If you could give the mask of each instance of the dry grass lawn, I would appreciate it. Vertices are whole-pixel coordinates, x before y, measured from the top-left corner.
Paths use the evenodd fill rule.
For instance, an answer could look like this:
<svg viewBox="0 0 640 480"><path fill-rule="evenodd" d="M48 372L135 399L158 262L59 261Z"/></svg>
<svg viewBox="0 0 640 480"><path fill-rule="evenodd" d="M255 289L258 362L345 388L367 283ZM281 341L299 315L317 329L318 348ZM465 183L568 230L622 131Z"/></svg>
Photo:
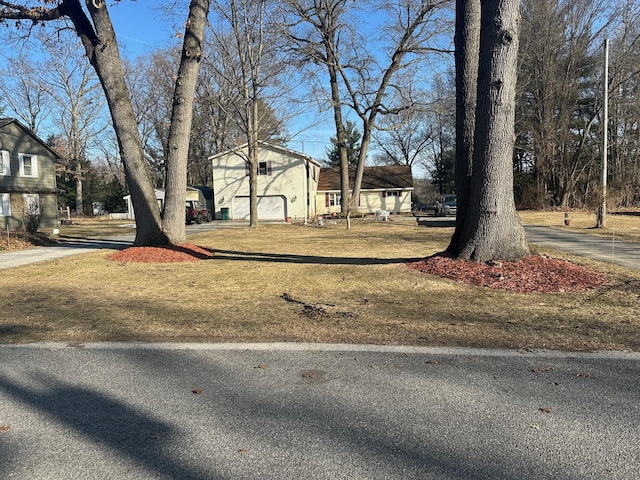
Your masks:
<svg viewBox="0 0 640 480"><path fill-rule="evenodd" d="M217 251L211 260L171 264L119 263L107 259L111 249L13 269L0 277L0 343L55 341L75 343L94 341L158 341L241 342L290 341L590 350L607 349L640 351L640 272L584 260L583 264L609 273L610 286L585 293L537 294L517 294L476 287L423 274L404 265L408 261L423 258L446 248L452 228L427 228L408 221L381 223L356 221L349 232L342 226L263 225L256 229L232 228L191 236L188 241Z"/></svg>

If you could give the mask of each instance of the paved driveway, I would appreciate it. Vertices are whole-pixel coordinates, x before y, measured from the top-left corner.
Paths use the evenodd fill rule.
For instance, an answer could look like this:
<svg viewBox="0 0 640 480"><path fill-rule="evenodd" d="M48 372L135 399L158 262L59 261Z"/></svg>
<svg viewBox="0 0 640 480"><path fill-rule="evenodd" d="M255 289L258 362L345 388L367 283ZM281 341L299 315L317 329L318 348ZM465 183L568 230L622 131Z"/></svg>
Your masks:
<svg viewBox="0 0 640 480"><path fill-rule="evenodd" d="M566 354L482 350L303 345L101 345L68 348L61 345L0 346L0 470L2 479L296 479L459 479L602 479L637 480L640 476L640 359L638 354Z"/></svg>
<svg viewBox="0 0 640 480"><path fill-rule="evenodd" d="M640 244L636 243L618 241L603 237L572 232L548 227L527 225L525 228L529 242L577 255L634 269L640 270Z"/></svg>

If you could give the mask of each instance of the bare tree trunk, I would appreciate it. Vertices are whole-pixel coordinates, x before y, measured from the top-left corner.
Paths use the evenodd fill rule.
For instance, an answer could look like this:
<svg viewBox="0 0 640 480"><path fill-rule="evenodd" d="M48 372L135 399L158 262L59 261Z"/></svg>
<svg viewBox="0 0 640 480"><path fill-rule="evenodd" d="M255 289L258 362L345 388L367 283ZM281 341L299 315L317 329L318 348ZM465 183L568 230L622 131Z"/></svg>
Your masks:
<svg viewBox="0 0 640 480"><path fill-rule="evenodd" d="M83 204L83 191L82 170L81 165L79 160L76 166L75 178L76 194L76 213L79 217L84 215Z"/></svg>
<svg viewBox="0 0 640 480"><path fill-rule="evenodd" d="M320 9L324 14L323 18L318 14L324 29L321 33L323 40L325 53L327 61L325 62L328 70L331 95L336 131L336 144L339 150L339 154L341 187L341 197L340 199L341 211L346 216L348 229L350 226L350 216L351 206L349 172L347 145L344 119L342 113L342 103L340 93L340 88L338 82L339 71L337 66L339 61L336 57L336 48L337 40L336 35L339 9L334 9ZM344 0L339 0L335 6L344 4Z"/></svg>
<svg viewBox="0 0 640 480"><path fill-rule="evenodd" d="M186 25L181 61L175 88L172 117L168 138L167 183L165 202L165 213L163 221L163 231L170 243L175 244L185 243L185 223L184 204L186 196L187 178L187 167L193 111L194 93L198 77L200 62L203 55L205 30L210 3L210 0L192 0Z"/></svg>
<svg viewBox="0 0 640 480"><path fill-rule="evenodd" d="M449 249L458 244L461 231L467 217L468 206L470 201L470 189L473 167L473 161L475 121L475 114L477 99L477 86L481 20L481 0L456 1L455 46L456 93L456 143L455 180L457 200L456 227L450 243Z"/></svg>
<svg viewBox="0 0 640 480"><path fill-rule="evenodd" d="M136 216L136 232L135 245L161 245L170 242L161 229L160 213L147 164L144 158L136 121L125 80L113 26L104 2L87 0L86 5L95 27L95 33L78 0L64 0L64 11L72 21L85 49L87 57L94 67L103 87L112 118L127 178L127 182Z"/></svg>
<svg viewBox="0 0 640 480"><path fill-rule="evenodd" d="M251 127L252 132L249 132L249 139L247 147L248 151L249 169L249 186L250 208L250 216L249 227L257 227L259 222L258 207L258 168L259 164L258 155L258 143L255 133ZM249 112L249 120L251 119L253 114ZM253 121L250 121L249 125L253 125Z"/></svg>
<svg viewBox="0 0 640 480"><path fill-rule="evenodd" d="M512 156L514 141L515 92L520 12L520 0L487 0L482 2L480 48L473 163L470 196L464 224L461 229L457 244L450 246L449 252L459 259L481 261L500 260L517 260L523 258L531 253L524 230L516 213L513 190Z"/></svg>

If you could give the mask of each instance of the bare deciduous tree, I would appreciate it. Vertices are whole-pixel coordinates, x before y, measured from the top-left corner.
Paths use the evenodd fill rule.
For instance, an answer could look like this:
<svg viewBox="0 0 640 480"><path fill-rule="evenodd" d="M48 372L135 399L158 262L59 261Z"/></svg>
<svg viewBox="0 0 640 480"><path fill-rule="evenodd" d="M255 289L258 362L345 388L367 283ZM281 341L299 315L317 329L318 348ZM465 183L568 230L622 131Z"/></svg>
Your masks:
<svg viewBox="0 0 640 480"><path fill-rule="evenodd" d="M258 223L258 141L267 137L273 126L271 119L265 118L271 114L271 110L265 103L268 97L267 91L282 73L285 66L276 60L272 30L268 25L272 3L265 0L227 0L216 2L216 10L225 25L230 28L231 35L214 34L214 41L217 46L220 57L218 73L224 76L229 85L235 86L240 101L228 103L224 106L233 108L233 117L236 121L239 130L244 137L247 148L246 158L249 174L250 218L250 226L255 227Z"/></svg>
<svg viewBox="0 0 640 480"><path fill-rule="evenodd" d="M330 94L335 121L337 145L344 149L344 158L341 157L343 211L346 215L348 229L351 210L356 208L366 161L374 129L379 116L397 114L409 108L414 102L412 84L407 82L407 77L398 80L399 71L409 71L418 62L424 60L428 52L437 49L428 43L442 31L434 26L442 19L437 15L448 1L424 1L418 2L406 0L373 2L369 7L385 12L386 23L380 28L386 40L382 43L372 41L378 52L365 51L366 40L355 38L357 34L348 28L347 16L353 5L343 0L288 0L287 4L292 12L288 26L288 37L297 43L299 53L306 57L310 63L320 64L327 69ZM349 185L342 111L345 107L351 109L361 122L362 137L353 185Z"/></svg>
<svg viewBox="0 0 640 480"><path fill-rule="evenodd" d="M58 165L58 173L72 178L75 183L75 204L76 214L82 216L84 212L83 205L83 181L85 177L85 164L89 161L88 152L90 145L106 128L103 118L104 110L104 100L97 77L86 59L79 55L72 40L59 38L55 40L44 40L47 58L38 77L51 99L52 105L58 112L56 126L59 131L60 145L64 147L60 153L63 161Z"/></svg>
<svg viewBox="0 0 640 480"><path fill-rule="evenodd" d="M184 220L184 201L186 190L186 169L193 94L203 47L204 33L209 7L209 0L191 0L185 30L181 62L177 76L172 114L172 126L169 132L169 165L164 226L163 226L148 167L146 163L128 88L126 84L118 44L105 0L86 0L83 6L80 0L61 0L48 2L34 9L31 4L0 1L0 20L13 20L37 23L70 21L84 48L86 56L98 75L109 107L127 177L127 182L136 214L136 245L158 245L183 242L185 237Z"/></svg>
<svg viewBox="0 0 640 480"><path fill-rule="evenodd" d="M594 55L599 48L602 32L610 23L607 13L608 3L594 0L524 0L523 5L523 40L520 57L518 95L518 136L520 148L530 150L534 158L537 178L537 196L544 202L567 209L579 183L593 168L599 141L593 128L597 123L601 102L596 87L600 82L598 71L599 58Z"/></svg>
<svg viewBox="0 0 640 480"><path fill-rule="evenodd" d="M41 125L50 115L51 109L49 103L51 99L38 77L39 73L43 71L43 66L33 60L28 53L20 56L6 59L8 67L0 78L0 92L2 96L2 100L13 114L27 125L36 135Z"/></svg>

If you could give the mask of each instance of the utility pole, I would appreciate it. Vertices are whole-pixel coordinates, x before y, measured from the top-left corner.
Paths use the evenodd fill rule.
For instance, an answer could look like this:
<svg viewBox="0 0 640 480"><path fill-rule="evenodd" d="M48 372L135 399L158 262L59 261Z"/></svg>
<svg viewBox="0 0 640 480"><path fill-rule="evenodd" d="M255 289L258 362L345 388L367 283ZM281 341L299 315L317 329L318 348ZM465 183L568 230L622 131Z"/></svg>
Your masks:
<svg viewBox="0 0 640 480"><path fill-rule="evenodd" d="M604 40L603 98L603 102L602 153L601 178L602 202L597 213L596 228L604 228L606 225L607 203L607 161L608 139L608 79L609 47L609 40L608 38Z"/></svg>

